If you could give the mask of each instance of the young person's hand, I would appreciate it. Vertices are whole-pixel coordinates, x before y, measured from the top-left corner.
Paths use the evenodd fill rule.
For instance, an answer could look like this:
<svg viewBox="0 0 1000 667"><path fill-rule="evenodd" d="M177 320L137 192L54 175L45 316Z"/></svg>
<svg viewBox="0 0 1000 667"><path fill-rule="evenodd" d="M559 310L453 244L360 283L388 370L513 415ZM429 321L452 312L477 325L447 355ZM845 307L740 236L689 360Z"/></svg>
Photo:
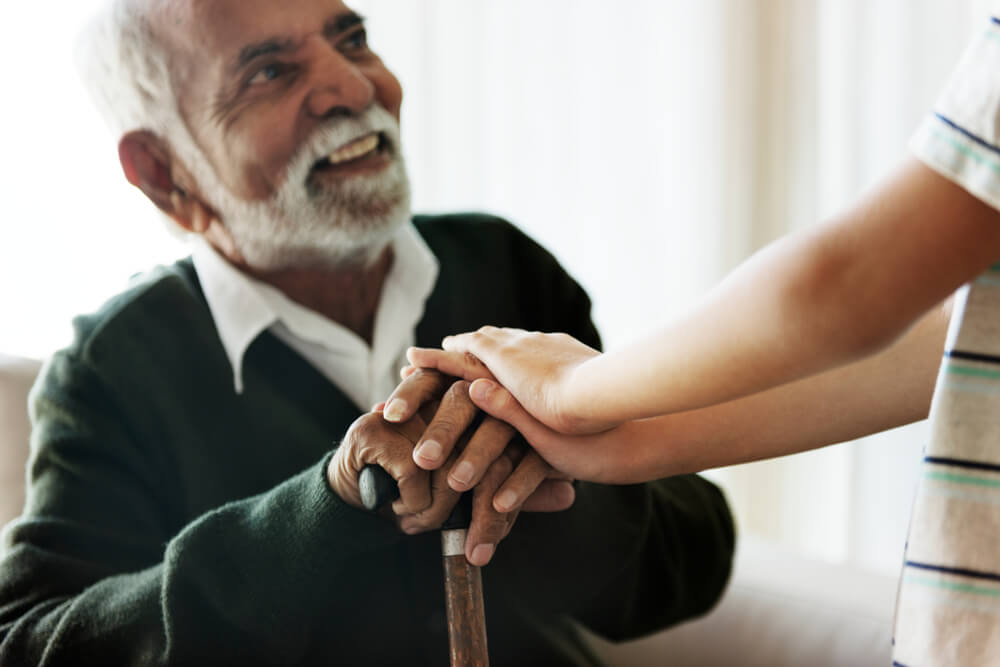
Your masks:
<svg viewBox="0 0 1000 667"><path fill-rule="evenodd" d="M566 434L584 434L604 431L618 424L594 418L587 397L600 393L600 388L580 385L577 370L590 360L600 356L600 352L565 334L547 334L507 328L483 327L478 331L444 338L442 350L410 348L407 358L414 367L434 368L451 375L469 380L494 379L506 388L530 415L554 431Z"/></svg>
<svg viewBox="0 0 1000 667"><path fill-rule="evenodd" d="M496 419L511 425L554 470L571 478L602 483L633 483L665 475L650 475L647 458L659 450L665 449L662 436L645 427L648 423L628 422L598 433L573 435L557 432L533 417L507 389L490 379L478 379L470 386L469 395L475 405ZM656 441L657 447L649 447L650 441Z"/></svg>

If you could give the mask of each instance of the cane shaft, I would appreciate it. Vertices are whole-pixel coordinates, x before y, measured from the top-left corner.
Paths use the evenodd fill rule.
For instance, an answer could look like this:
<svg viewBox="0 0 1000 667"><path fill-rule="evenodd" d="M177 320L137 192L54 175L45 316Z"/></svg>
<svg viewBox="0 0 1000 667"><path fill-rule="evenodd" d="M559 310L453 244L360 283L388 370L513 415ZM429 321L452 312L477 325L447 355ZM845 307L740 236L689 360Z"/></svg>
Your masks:
<svg viewBox="0 0 1000 667"><path fill-rule="evenodd" d="M464 555L465 530L444 530L442 534L442 540L446 604L450 645L451 667L489 667L485 621L485 613L480 568L469 564Z"/></svg>
<svg viewBox="0 0 1000 667"><path fill-rule="evenodd" d="M471 515L471 494L465 494L441 529L447 620L449 635L451 667L489 667L486 633L484 604L480 568L469 564L465 556L465 539ZM378 465L366 465L359 475L359 487L363 503L368 510L376 510L400 496L395 480Z"/></svg>

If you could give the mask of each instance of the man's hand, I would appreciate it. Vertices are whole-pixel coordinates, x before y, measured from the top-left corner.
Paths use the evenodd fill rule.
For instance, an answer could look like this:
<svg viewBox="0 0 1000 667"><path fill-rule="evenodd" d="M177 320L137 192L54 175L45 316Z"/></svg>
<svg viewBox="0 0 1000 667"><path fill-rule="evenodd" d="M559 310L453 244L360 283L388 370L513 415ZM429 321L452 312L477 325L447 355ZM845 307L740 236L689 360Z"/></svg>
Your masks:
<svg viewBox="0 0 1000 667"><path fill-rule="evenodd" d="M438 528L450 514L462 491L473 488L473 511L466 544L466 556L471 563L481 566L490 560L499 541L507 535L521 508L537 511L560 511L572 505L575 493L567 478L557 475L536 453L513 441L516 433L509 425L488 417L472 428L479 412L469 398L467 382L458 382L433 370L409 374L391 397L407 404L409 414L405 421L390 422L383 418L382 406L355 421L327 469L331 487L348 503L361 506L357 480L360 470L367 464L381 465L400 485L400 497L391 508L401 529L411 534ZM439 446L438 467L429 472L415 463L414 445L431 441ZM468 478L456 464L473 462L473 474Z"/></svg>
<svg viewBox="0 0 1000 667"><path fill-rule="evenodd" d="M406 515L426 510L431 504L430 475L412 463L412 448L424 430L425 424L419 415L403 424L387 424L379 412L372 412L358 418L351 426L327 467L327 479L332 489L346 502L357 507L362 507L358 479L361 470L368 464L381 466L396 482L400 491L400 497L393 503L392 510L396 515Z"/></svg>

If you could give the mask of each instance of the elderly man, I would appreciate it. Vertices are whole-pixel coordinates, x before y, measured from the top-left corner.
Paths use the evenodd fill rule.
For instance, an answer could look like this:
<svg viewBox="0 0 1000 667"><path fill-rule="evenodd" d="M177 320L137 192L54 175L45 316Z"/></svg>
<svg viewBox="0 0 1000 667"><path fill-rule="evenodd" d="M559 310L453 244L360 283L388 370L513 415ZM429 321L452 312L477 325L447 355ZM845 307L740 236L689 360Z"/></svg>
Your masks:
<svg viewBox="0 0 1000 667"><path fill-rule="evenodd" d="M475 487L474 519L466 554L483 564L491 656L494 665L595 664L572 624L574 620L610 638L632 637L706 611L719 596L729 573L734 531L724 500L712 485L694 476L622 488L553 479L537 454L522 451L510 426L474 415L463 385L430 373L412 374L392 395L423 410L405 424L392 423L370 407L393 392L406 347L489 323L567 332L596 345L587 297L548 254L505 222L483 216L411 217L398 128L401 86L368 46L362 19L336 0L121 0L100 17L86 43L86 71L117 134L125 177L199 243L192 258L151 272L92 315L77 318L75 343L51 359L32 395L33 443L26 512L9 530L0 577L0 664L200 665L441 664L447 654L439 544L433 533L463 490ZM402 489L389 520L358 508L357 475L367 462L382 465ZM456 451L434 475L415 466L414 456L432 459ZM520 508L565 511L521 514L517 527L506 536Z"/></svg>

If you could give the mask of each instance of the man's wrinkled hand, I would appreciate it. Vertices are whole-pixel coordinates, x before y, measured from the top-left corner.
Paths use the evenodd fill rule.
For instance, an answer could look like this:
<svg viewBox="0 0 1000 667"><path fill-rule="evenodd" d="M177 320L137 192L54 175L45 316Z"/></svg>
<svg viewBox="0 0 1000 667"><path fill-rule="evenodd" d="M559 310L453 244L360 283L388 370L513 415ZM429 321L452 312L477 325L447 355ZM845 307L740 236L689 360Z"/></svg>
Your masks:
<svg viewBox="0 0 1000 667"><path fill-rule="evenodd" d="M431 506L431 495L430 474L416 466L412 460L412 449L426 428L423 420L418 416L404 423L391 424L382 419L382 413L374 411L357 419L350 427L344 439L331 459L327 469L327 479L332 489L346 502L357 507L362 507L358 480L361 470L368 464L381 466L396 482L401 495L393 504L392 509L395 514L409 514L424 511Z"/></svg>
<svg viewBox="0 0 1000 667"><path fill-rule="evenodd" d="M395 427L410 445L400 446L393 456L409 447L410 463L425 473L431 499L423 509L413 511L413 502L393 506L401 528L410 534L438 528L447 518L462 492L469 490L473 493L472 517L466 542L466 556L472 564L482 565L489 561L499 543L509 532L520 510L539 511L561 511L572 505L575 493L569 478L557 474L533 451L523 446L514 429L504 422L482 415L468 397L469 384L431 370L420 370L406 377L387 402L376 407L388 409L381 416L387 427ZM409 466L396 462L400 470L413 475Z"/></svg>

